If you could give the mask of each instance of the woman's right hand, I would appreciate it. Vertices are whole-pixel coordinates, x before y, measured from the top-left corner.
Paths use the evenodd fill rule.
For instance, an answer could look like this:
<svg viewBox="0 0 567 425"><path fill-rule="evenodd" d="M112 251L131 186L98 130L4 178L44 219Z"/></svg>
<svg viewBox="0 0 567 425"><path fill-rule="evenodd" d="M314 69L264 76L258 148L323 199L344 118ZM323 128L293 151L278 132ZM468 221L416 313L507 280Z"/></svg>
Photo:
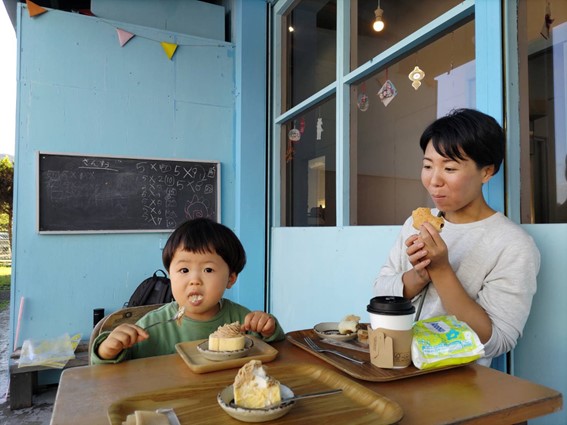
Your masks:
<svg viewBox="0 0 567 425"><path fill-rule="evenodd" d="M116 358L123 350L131 347L135 344L149 338L149 334L142 328L133 324L121 324L113 330L106 339L102 342L98 348L98 355L101 359L110 360Z"/></svg>

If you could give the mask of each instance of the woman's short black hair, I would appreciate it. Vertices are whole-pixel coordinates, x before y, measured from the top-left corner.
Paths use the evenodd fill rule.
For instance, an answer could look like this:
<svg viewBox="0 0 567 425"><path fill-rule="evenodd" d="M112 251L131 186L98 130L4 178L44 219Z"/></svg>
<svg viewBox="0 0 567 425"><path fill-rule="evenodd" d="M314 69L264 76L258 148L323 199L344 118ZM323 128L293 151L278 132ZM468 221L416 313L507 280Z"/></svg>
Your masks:
<svg viewBox="0 0 567 425"><path fill-rule="evenodd" d="M447 115L436 120L425 129L420 139L420 146L425 153L427 145L431 141L436 152L444 157L454 160L464 160L466 156L475 162L479 168L490 165L494 165L494 175L498 172L504 157L505 147L505 139L503 129L493 117L476 110L463 108L454 110Z"/></svg>
<svg viewBox="0 0 567 425"><path fill-rule="evenodd" d="M246 256L245 251L240 241L233 231L227 227L208 218L197 218L185 222L178 227L170 236L163 250L162 257L163 264L168 271L174 254L179 249L190 252L207 253L215 253L221 257L228 265L230 273L234 273L239 274L243 269L246 263Z"/></svg>

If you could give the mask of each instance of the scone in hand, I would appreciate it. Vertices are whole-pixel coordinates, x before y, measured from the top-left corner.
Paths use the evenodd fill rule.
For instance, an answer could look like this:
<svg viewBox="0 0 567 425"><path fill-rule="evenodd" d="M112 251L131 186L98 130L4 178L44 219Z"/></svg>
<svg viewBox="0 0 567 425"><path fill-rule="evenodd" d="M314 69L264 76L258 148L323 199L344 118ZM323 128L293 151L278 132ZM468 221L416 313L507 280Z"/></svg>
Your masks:
<svg viewBox="0 0 567 425"><path fill-rule="evenodd" d="M418 230L424 222L428 222L440 233L444 225L444 218L435 216L431 214L431 209L422 207L416 209L412 211L413 227Z"/></svg>

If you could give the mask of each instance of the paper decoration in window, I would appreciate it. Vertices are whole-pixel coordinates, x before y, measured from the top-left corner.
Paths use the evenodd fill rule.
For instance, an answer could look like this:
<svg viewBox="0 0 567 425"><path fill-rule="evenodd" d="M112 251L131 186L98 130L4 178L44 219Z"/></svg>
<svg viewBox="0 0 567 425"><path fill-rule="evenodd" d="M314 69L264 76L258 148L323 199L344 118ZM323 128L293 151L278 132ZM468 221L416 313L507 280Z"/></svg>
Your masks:
<svg viewBox="0 0 567 425"><path fill-rule="evenodd" d="M409 73L408 78L412 81L412 85L416 91L420 86L421 84L421 80L425 77L425 73L418 66L414 66L416 67Z"/></svg>
<svg viewBox="0 0 567 425"><path fill-rule="evenodd" d="M357 106L360 111L363 112L367 111L369 107L369 98L366 93L366 84L362 82L361 87L361 92L358 97L357 102Z"/></svg>
<svg viewBox="0 0 567 425"><path fill-rule="evenodd" d="M321 117L319 117L317 118L316 131L316 140L319 141L321 140L322 132L324 131L323 128L323 121Z"/></svg>
<svg viewBox="0 0 567 425"><path fill-rule="evenodd" d="M378 92L377 94L384 106L388 106L388 105L393 99L397 94L397 90L391 80L387 80L382 86Z"/></svg>

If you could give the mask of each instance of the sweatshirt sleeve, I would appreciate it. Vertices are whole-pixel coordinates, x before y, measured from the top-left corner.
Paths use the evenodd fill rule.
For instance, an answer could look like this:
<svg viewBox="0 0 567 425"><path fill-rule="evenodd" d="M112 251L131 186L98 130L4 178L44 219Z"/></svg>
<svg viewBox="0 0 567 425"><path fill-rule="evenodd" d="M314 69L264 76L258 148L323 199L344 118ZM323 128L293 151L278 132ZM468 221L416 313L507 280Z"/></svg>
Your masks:
<svg viewBox="0 0 567 425"><path fill-rule="evenodd" d="M385 296L389 295L398 296L403 296L404 285L402 281L402 277L405 272L411 268L406 252L405 241L409 235L409 227L411 227L411 218L408 218L404 224L394 244L391 249L387 260L380 270L378 277L374 280L373 291L374 296Z"/></svg>

